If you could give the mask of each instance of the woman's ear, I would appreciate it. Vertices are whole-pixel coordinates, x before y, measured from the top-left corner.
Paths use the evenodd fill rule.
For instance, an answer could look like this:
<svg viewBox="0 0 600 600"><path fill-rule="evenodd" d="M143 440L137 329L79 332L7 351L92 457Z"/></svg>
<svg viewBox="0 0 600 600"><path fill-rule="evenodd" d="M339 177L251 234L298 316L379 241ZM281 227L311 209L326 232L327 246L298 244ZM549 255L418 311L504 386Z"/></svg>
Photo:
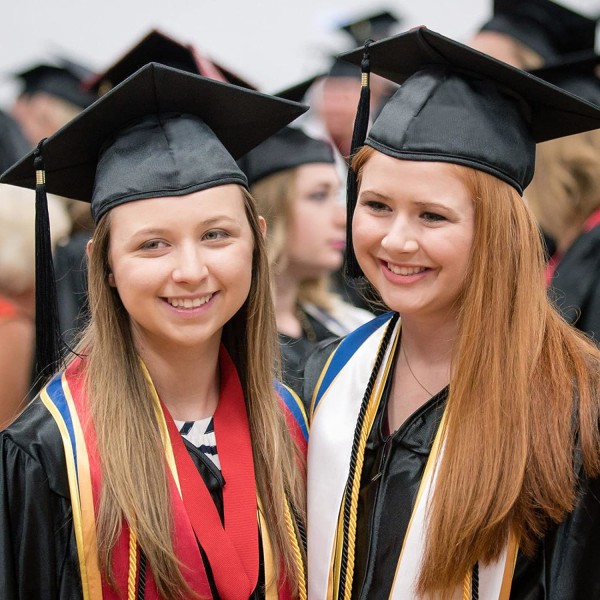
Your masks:
<svg viewBox="0 0 600 600"><path fill-rule="evenodd" d="M260 230L264 239L266 238L267 226L266 220L261 216L259 214L258 218L258 222Z"/></svg>

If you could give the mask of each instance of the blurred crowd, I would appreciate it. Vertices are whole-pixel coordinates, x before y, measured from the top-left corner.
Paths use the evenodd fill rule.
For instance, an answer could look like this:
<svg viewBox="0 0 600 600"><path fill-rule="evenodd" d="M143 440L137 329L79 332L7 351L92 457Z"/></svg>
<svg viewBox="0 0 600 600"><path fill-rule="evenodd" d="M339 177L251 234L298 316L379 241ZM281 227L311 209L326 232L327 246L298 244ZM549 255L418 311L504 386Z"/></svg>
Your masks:
<svg viewBox="0 0 600 600"><path fill-rule="evenodd" d="M380 311L377 300L343 277L346 219L344 191L354 123L361 88L360 69L332 56L329 68L276 94L280 97L310 105L308 113L239 161L267 224L267 247L272 275L272 291L281 346L283 380L298 391L304 359L317 345L333 337L344 335ZM547 290L566 320L595 340L600 340L600 130L539 144L535 176L524 197L538 221L547 246ZM0 173L87 107L150 61L251 89L249 79L222 66L187 43L153 29L140 40L131 40L131 47L99 73L94 73L71 57L40 56L39 63L14 75L22 86L13 103L0 112ZM598 15L579 14L557 2L546 0L495 1L489 8L489 18L472 39L463 42L491 56L532 73L592 103L600 104L599 58L594 49ZM0 395L0 430L20 411L36 389L34 354L35 316L34 312L35 280L34 192L4 185L0 187L0 367L3 383ZM88 205L56 197L50 199L55 275L59 293L58 308L65 353L74 346L87 317L85 250L94 228ZM348 50L402 31L402 14L382 11L339 26L347 35ZM373 74L371 81L371 119L395 90L394 84Z"/></svg>

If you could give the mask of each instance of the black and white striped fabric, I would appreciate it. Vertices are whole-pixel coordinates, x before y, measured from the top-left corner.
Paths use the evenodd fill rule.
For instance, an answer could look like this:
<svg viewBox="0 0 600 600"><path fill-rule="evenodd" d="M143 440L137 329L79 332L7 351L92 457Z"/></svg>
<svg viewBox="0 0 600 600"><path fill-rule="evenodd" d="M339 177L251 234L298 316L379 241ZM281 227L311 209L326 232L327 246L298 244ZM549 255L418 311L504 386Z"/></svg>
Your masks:
<svg viewBox="0 0 600 600"><path fill-rule="evenodd" d="M220 471L221 468L217 450L213 417L208 418L196 421L179 421L175 420L175 424L181 435L202 452L212 461Z"/></svg>

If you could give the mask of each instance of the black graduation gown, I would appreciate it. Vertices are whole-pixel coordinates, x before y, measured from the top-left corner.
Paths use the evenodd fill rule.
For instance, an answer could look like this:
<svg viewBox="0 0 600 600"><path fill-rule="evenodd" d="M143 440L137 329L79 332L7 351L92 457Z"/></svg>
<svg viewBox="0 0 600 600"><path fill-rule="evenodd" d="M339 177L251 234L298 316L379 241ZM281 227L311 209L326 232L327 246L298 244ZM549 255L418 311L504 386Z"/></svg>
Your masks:
<svg viewBox="0 0 600 600"><path fill-rule="evenodd" d="M0 597L4 600L22 599L67 600L79 600L83 598L73 524L69 489L63 445L56 423L40 400L36 398L9 428L0 433ZM190 443L183 440L195 464L203 478L223 519L222 493L223 478L212 462ZM261 564L257 588L250 600L263 599L264 574L261 549ZM218 598L207 559L201 548L202 555L214 598Z"/></svg>
<svg viewBox="0 0 600 600"><path fill-rule="evenodd" d="M87 293L87 279L86 246L92 235L90 231L82 230L72 234L66 244L57 246L54 256L54 265L57 288L60 328L64 339L70 344L77 339L88 320L89 312Z"/></svg>
<svg viewBox="0 0 600 600"><path fill-rule="evenodd" d="M324 341L333 339L337 337L319 321L307 313L303 313L305 320L311 328L311 333L315 340L309 340L306 334L299 338L294 338L285 334L279 333L279 342L281 358L282 382L289 387L301 397L303 385L305 364L308 357L318 344Z"/></svg>
<svg viewBox="0 0 600 600"><path fill-rule="evenodd" d="M384 420L389 392L388 383L366 447L359 500L355 566L352 597L361 600L388 600L403 541L434 438L444 410L447 397L447 388L438 393L419 409L392 435L386 435ZM510 595L511 600L585 600L600 599L600 480L587 481L583 475L580 479L579 499L573 512L559 525L552 527L541 541L533 558L527 558L519 552ZM311 394L321 368L336 344L330 344L311 356L306 369L305 394Z"/></svg>
<svg viewBox="0 0 600 600"><path fill-rule="evenodd" d="M595 339L596 343L600 343L600 226L596 226L591 230L580 235L569 248L558 265L549 292L555 304L565 319L579 329Z"/></svg>

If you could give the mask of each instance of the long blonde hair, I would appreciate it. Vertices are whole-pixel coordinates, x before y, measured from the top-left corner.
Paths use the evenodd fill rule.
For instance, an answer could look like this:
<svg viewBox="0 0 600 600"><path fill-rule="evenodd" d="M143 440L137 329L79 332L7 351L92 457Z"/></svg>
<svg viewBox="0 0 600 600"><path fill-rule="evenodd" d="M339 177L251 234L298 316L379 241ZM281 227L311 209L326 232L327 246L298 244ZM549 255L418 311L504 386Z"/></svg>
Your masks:
<svg viewBox="0 0 600 600"><path fill-rule="evenodd" d="M488 562L498 558L511 530L517 537L521 551L530 555L550 524L560 522L575 506L577 479L573 464L580 448L585 475L594 477L600 473L600 443L598 425L600 414L600 351L587 339L565 323L550 304L543 283L543 251L536 221L524 202L510 186L485 173L456 165L457 172L472 193L475 212L474 237L469 268L459 303L457 335L454 341L443 456L432 501L418 588L420 593L449 594L477 561ZM374 150L365 148L354 158L353 167L358 174Z"/></svg>
<svg viewBox="0 0 600 600"><path fill-rule="evenodd" d="M87 386L103 476L99 512L97 520L99 561L103 575L114 585L110 559L124 520L134 528L141 548L147 558L160 594L163 598L180 598L190 593L173 548L173 518L163 449L149 391L140 367L132 336L129 316L114 289L108 284L110 232L110 212L98 222L89 259L89 296L91 321L79 345L79 352L87 354ZM244 392L248 411L258 493L262 501L274 551L275 565L283 564L288 579L293 587L299 584L285 518L286 495L293 510L303 518L305 513L304 484L297 468L298 460L294 446L286 432L285 419L272 386L278 348L274 316L271 300L267 260L254 201L244 188L243 192L246 213L254 238L251 290L244 305L224 327L222 339L236 365Z"/></svg>
<svg viewBox="0 0 600 600"><path fill-rule="evenodd" d="M267 237L266 241L267 253L272 272L276 276L287 268L287 248L289 232L292 224L297 175L297 169L293 168L275 173L264 178L254 184L251 188L252 195L256 200L260 214L262 214L267 222ZM313 278L300 282L298 300L302 302L309 302L325 310L331 309L334 297L333 293L330 289L330 281L328 276Z"/></svg>
<svg viewBox="0 0 600 600"><path fill-rule="evenodd" d="M559 242L562 238L566 229L581 228L587 217L600 207L600 131L591 131L576 135L549 141L538 145L536 155L536 166L535 175L525 194L527 201L543 229Z"/></svg>

